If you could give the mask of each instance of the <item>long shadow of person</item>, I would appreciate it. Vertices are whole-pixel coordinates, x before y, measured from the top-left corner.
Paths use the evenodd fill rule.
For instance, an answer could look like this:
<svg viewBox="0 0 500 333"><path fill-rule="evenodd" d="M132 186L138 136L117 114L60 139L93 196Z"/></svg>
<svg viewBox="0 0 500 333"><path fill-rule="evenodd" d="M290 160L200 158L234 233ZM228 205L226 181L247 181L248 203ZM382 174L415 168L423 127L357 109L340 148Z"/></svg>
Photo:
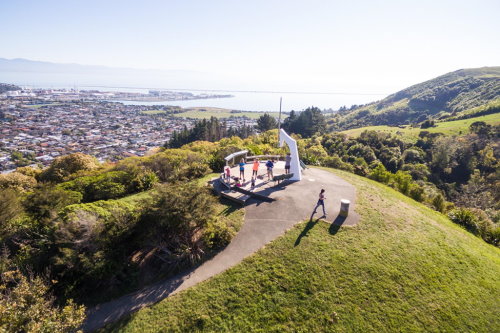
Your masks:
<svg viewBox="0 0 500 333"><path fill-rule="evenodd" d="M335 219L330 226L329 231L330 235L334 235L338 232L342 225L345 221L347 217L346 217L339 215L335 218Z"/></svg>
<svg viewBox="0 0 500 333"><path fill-rule="evenodd" d="M311 214L311 217L305 227L296 240L294 245L295 247L299 245L303 237L307 236L307 233L318 223L319 219L319 218L313 221L312 216Z"/></svg>

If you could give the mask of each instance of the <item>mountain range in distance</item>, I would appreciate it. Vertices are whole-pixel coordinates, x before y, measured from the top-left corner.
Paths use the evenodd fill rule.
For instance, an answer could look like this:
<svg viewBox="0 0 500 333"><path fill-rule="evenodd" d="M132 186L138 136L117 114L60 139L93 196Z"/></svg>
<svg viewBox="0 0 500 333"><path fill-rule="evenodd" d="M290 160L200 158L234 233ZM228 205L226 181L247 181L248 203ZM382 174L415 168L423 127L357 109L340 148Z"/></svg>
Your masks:
<svg viewBox="0 0 500 333"><path fill-rule="evenodd" d="M56 63L30 60L21 58L11 59L0 58L0 81L25 86L48 87L69 87L74 86L83 87L87 86L94 87L102 86L107 87L147 88L163 87L201 89L208 87L219 88L219 82L225 78L210 73L186 70L168 70L124 68L66 63Z"/></svg>

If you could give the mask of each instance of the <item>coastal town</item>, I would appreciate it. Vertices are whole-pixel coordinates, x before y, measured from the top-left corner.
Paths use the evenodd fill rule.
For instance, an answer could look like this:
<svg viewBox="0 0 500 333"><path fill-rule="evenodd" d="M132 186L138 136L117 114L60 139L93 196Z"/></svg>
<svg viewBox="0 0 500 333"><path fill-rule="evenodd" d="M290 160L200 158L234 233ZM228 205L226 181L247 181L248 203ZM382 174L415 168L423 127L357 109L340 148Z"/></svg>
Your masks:
<svg viewBox="0 0 500 333"><path fill-rule="evenodd" d="M174 131L193 127L195 120L181 116L184 109L175 106L161 105L127 105L113 100L108 93L97 91L79 91L71 89L23 89L21 90L9 90L0 94L0 172L9 172L20 166L29 165L48 165L56 157L76 152L80 152L94 156L100 161L113 161L132 156L142 156L154 148L163 146L167 142ZM236 116L225 120L228 127L237 128L244 125L255 125L255 120ZM150 92L151 96L157 94L166 98L174 98L177 92ZM113 93L115 97L124 95Z"/></svg>

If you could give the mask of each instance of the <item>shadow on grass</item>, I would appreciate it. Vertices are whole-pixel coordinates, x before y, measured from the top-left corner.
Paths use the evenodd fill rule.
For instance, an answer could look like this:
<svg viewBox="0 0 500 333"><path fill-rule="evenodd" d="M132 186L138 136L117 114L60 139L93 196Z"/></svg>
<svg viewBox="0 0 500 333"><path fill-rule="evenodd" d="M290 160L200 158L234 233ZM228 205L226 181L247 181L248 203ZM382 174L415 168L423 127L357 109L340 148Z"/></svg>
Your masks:
<svg viewBox="0 0 500 333"><path fill-rule="evenodd" d="M342 216L338 215L331 225L330 224L329 232L331 235L335 235L339 230L345 221L347 217Z"/></svg>
<svg viewBox="0 0 500 333"><path fill-rule="evenodd" d="M173 277L149 286L135 292L105 303L100 304L92 308L87 310L87 316L83 324L80 328L85 332L112 332L121 331L133 317L135 312L146 306L154 304L160 301L168 296L179 287L182 283L196 268L192 268Z"/></svg>
<svg viewBox="0 0 500 333"><path fill-rule="evenodd" d="M241 208L242 207L235 204L235 203L225 198L221 197L219 202L227 206L219 213L220 216L223 215L227 217L228 216L237 210Z"/></svg>
<svg viewBox="0 0 500 333"><path fill-rule="evenodd" d="M319 218L313 221L312 216L311 218L305 227L296 240L294 244L295 247L299 245L303 237L307 236L307 233L318 223L319 219Z"/></svg>

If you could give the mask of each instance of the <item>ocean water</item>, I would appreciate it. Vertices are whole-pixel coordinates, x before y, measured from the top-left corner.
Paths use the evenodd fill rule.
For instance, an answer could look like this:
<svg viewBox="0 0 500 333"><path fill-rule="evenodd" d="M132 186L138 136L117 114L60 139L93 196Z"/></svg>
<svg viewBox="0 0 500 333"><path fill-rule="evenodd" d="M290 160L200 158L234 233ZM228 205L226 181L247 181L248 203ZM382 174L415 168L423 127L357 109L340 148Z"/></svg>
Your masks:
<svg viewBox="0 0 500 333"><path fill-rule="evenodd" d="M349 87L338 86L336 92L330 92L327 88L325 93L291 92L285 88L285 92L272 91L270 86L253 85L250 91L248 86L243 87L241 84L228 82L222 83L189 79L183 77L167 80L157 80L153 77L124 77L122 81L119 75L104 76L100 73L49 73L21 72L6 72L0 70L0 82L12 83L27 87L40 88L77 88L82 90L117 91L142 92L147 93L149 89L159 90L170 90L190 92L194 94L207 94L232 95L232 98L222 98L160 102L139 102L119 101L126 104L147 105L173 105L183 107L215 107L246 111L279 111L280 96L282 100L282 110L286 112L291 110L300 111L312 106L322 109L337 109L342 106L347 106L364 104L382 99L387 94L344 93L344 91L350 92ZM313 87L305 84L301 86L300 91L323 91L320 86ZM172 89L176 87L187 89ZM259 89L263 91L252 91ZM233 90L223 90L228 88Z"/></svg>
<svg viewBox="0 0 500 333"><path fill-rule="evenodd" d="M354 104L364 104L384 98L385 95L328 94L322 93L301 93L257 92L242 92L219 91L215 92L204 92L210 94L229 94L233 96L229 98L222 98L160 102L149 102L119 101L125 104L132 105L173 105L183 107L214 107L246 111L279 111L280 103L280 98L282 98L282 110L286 112L291 110L300 111L312 106L322 109L337 109L343 105L350 106ZM195 94L203 92L196 91L188 91Z"/></svg>

